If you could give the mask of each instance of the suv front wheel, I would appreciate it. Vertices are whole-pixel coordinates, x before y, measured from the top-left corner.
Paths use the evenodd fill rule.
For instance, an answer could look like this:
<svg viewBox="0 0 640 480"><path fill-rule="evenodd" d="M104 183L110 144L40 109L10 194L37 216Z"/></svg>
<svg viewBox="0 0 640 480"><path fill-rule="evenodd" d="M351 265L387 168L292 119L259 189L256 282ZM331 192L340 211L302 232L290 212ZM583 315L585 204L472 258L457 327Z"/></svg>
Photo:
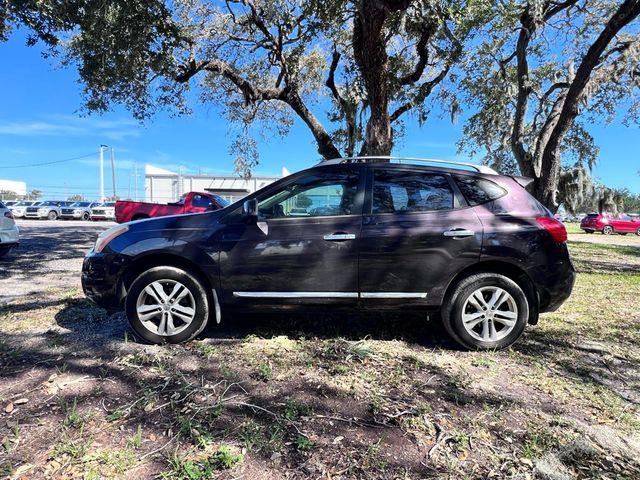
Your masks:
<svg viewBox="0 0 640 480"><path fill-rule="evenodd" d="M152 268L144 272L134 280L129 289L125 304L125 310L130 324L137 336L146 342L155 344L184 342L194 338L205 328L209 315L209 302L207 293L198 279L182 269L166 266Z"/></svg>
<svg viewBox="0 0 640 480"><path fill-rule="evenodd" d="M468 349L502 349L512 344L522 335L529 316L529 304L526 295L517 283L505 276L494 273L478 273L465 278L459 282L447 296L442 308L442 320L447 331L453 339Z"/></svg>

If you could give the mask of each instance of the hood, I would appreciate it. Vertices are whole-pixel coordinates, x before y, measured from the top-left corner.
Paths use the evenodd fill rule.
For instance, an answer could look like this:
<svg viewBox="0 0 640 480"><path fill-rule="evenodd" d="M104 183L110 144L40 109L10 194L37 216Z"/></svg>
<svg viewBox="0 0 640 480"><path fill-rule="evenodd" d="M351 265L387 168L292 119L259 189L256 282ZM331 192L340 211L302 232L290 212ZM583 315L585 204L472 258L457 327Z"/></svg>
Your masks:
<svg viewBox="0 0 640 480"><path fill-rule="evenodd" d="M217 223L227 212L226 209L216 210L216 211L168 216L144 219L133 221L127 223L130 232L138 232L164 230L197 230L210 228L213 223Z"/></svg>

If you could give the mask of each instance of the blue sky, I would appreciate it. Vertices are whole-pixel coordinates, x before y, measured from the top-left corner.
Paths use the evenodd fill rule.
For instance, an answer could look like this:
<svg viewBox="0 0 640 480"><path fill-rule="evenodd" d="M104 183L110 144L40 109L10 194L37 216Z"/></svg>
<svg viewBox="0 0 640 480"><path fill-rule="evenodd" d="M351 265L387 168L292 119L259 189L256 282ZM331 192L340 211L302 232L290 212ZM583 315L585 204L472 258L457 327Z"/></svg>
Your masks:
<svg viewBox="0 0 640 480"><path fill-rule="evenodd" d="M185 172L233 174L233 160L228 150L232 134L227 130L226 122L212 106L194 106L193 116L175 118L162 113L141 126L123 107L102 116L81 117L78 113L81 105L80 87L75 70L58 68L52 60L42 59L39 48L26 48L22 34L18 31L7 43L0 43L0 86L0 179L25 180L29 189L36 188L44 191L46 197L61 198L78 193L95 199L99 192L98 152L100 143L115 148L118 194L123 197L134 191L134 164L141 175L145 163L177 171L180 165ZM611 125L593 127L591 131L601 148L601 158L593 174L607 185L640 193L640 136L637 127L627 127L615 122ZM435 158L469 160L456 154L455 144L461 135L462 123L452 124L447 117L432 116L421 129L415 122L407 124L407 135L393 154ZM278 175L284 166L293 172L314 164L319 159L312 138L305 126L297 121L290 135L284 139L277 138L260 145L261 163L254 174ZM85 156L76 160L47 166L29 167L25 165L55 161ZM111 174L108 168L105 176L106 194L111 193ZM140 175L138 182L140 193L143 188L143 179Z"/></svg>

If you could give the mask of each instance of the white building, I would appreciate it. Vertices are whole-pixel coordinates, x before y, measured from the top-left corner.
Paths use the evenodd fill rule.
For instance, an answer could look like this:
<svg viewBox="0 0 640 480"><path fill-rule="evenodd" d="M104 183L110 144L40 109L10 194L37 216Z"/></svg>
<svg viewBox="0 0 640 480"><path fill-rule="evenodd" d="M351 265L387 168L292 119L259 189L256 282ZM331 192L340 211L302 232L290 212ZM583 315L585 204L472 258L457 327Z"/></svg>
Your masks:
<svg viewBox="0 0 640 480"><path fill-rule="evenodd" d="M145 201L153 203L164 203L176 201L184 194L191 191L209 192L220 196L230 201L235 201L281 178L276 176L256 177L247 180L236 176L222 176L204 175L182 174L145 164ZM283 167L283 177L289 174Z"/></svg>
<svg viewBox="0 0 640 480"><path fill-rule="evenodd" d="M27 187L26 182L9 180L4 180L0 179L0 191L5 192L13 192L18 195L23 196L27 194ZM8 196L3 194L2 196L9 200Z"/></svg>

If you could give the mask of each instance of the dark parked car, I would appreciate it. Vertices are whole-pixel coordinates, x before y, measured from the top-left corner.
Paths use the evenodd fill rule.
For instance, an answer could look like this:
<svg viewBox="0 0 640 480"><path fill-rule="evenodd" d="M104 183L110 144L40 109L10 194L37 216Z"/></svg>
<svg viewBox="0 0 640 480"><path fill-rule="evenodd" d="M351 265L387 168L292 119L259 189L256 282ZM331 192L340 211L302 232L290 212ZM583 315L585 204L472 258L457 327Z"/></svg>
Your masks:
<svg viewBox="0 0 640 480"><path fill-rule="evenodd" d="M524 179L498 175L485 167L465 165L445 169L432 163L398 164L378 157L325 161L315 167L284 178L221 210L200 214L158 218L119 225L102 233L84 260L82 279L85 294L97 304L113 310L124 309L135 332L147 343L183 342L197 336L210 321L219 322L241 309L331 307L370 309L440 309L445 327L454 339L467 348L488 349L507 347L519 338L527 323L537 324L539 313L557 309L571 293L576 275L566 246L566 228L523 188ZM298 216L298 201L310 214Z"/></svg>

